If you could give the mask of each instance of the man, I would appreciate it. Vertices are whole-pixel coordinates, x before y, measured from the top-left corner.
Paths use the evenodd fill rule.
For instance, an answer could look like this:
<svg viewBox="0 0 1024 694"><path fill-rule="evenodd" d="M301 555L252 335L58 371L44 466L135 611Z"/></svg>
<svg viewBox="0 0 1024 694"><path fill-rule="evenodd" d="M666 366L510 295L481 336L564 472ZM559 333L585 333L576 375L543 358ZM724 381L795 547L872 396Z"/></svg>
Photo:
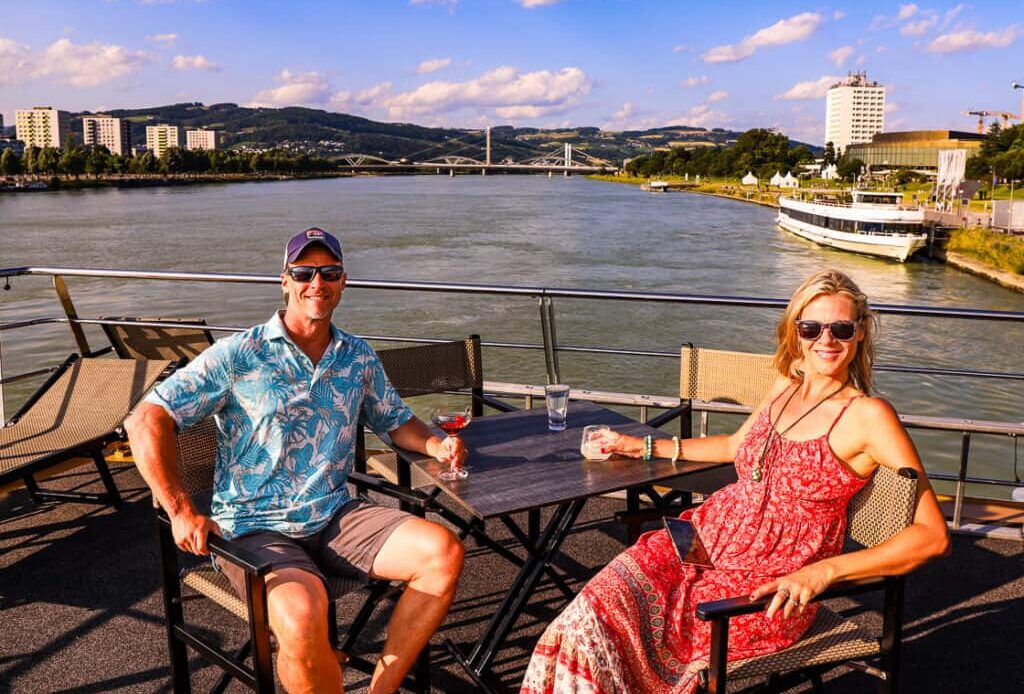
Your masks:
<svg viewBox="0 0 1024 694"><path fill-rule="evenodd" d="M138 468L171 522L175 542L185 551L206 555L208 532L220 533L274 563L267 580L269 622L278 642L278 677L289 692L342 692L342 671L328 641L326 573L341 572L408 583L391 617L386 643L372 680L370 692L394 692L451 605L463 560L463 547L456 537L443 527L412 515L352 499L345 482L352 467L359 414L376 433L388 433L396 444L431 455L444 463L464 461L466 453L459 439L437 437L404 405L390 384L374 351L362 340L332 326L331 319L346 283L341 245L333 235L314 227L290 238L281 280L286 306L266 323L217 342L155 389L125 423ZM218 421L218 458L211 518L199 514L181 487L175 464L175 433L215 413ZM221 568L243 595L242 573L223 562Z"/></svg>

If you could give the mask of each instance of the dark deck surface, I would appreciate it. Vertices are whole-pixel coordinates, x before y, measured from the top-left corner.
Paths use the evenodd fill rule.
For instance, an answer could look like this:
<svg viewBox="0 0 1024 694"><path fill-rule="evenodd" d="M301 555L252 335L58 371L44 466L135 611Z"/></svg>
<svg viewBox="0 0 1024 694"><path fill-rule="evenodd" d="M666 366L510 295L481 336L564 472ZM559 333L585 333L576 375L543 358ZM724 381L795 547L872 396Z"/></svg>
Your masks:
<svg viewBox="0 0 1024 694"><path fill-rule="evenodd" d="M146 489L133 468L120 466L113 471L127 502L121 511L70 503L34 508L21 490L0 499L0 692L161 692L169 690L165 639L153 528ZM954 555L915 574L908 583L902 684L906 692L1017 692L1024 679L1024 552L1020 542L954 537ZM515 571L508 563L471 546L456 602L440 634L435 637L434 691L469 692L475 688L439 644L444 636L465 644L477 639ZM611 517L625 502L604 498L589 502L557 562L575 589L622 548L623 531ZM538 634L564 604L560 592L544 581L494 666L511 692L516 688ZM857 672L833 671L830 692L874 691L874 679ZM211 629L223 628L232 643L244 636L240 624L213 606L205 611ZM193 682L197 691L208 689L216 677L214 669L195 659ZM388 611L381 609L362 644L371 652L378 647ZM880 621L864 604L845 600L835 606L875 626ZM91 484L96 475L84 467L60 477L55 486ZM351 670L346 676L347 692L365 691L367 677ZM235 682L228 691L246 691Z"/></svg>

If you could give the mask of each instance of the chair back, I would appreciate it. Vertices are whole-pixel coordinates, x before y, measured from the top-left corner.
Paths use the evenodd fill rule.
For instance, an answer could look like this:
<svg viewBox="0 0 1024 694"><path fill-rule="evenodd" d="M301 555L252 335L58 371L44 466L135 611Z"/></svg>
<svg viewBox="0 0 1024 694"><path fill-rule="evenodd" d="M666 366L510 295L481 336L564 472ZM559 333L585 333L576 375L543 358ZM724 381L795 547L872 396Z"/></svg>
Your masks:
<svg viewBox="0 0 1024 694"><path fill-rule="evenodd" d="M909 526L913 519L916 503L918 475L915 469L906 467L895 470L879 465L871 479L860 492L851 499L847 511L847 537L865 547L872 547L886 540Z"/></svg>
<svg viewBox="0 0 1024 694"><path fill-rule="evenodd" d="M177 436L178 471L183 489L191 496L195 496L206 493L213 488L217 454L217 424L212 416L181 432Z"/></svg>
<svg viewBox="0 0 1024 694"><path fill-rule="evenodd" d="M749 353L701 348L686 344L681 347L680 376L680 398L684 400L699 400L709 402L721 402L756 407L765 397L778 374L774 364L774 356L770 354Z"/></svg>
<svg viewBox="0 0 1024 694"><path fill-rule="evenodd" d="M101 317L102 320L126 321L122 324L106 324L102 326L117 355L123 359L163 359L178 361L183 358L188 362L214 342L210 331L200 328L163 327L136 325L131 323L193 323L205 326L205 320L197 318L177 318L155 317L132 318L128 317Z"/></svg>
<svg viewBox="0 0 1024 694"><path fill-rule="evenodd" d="M480 341L479 336L473 335L463 340L381 350L378 354L386 374L392 385L402 398L448 391L471 389L476 394L482 394L483 383ZM474 414L482 414L482 405L474 398Z"/></svg>

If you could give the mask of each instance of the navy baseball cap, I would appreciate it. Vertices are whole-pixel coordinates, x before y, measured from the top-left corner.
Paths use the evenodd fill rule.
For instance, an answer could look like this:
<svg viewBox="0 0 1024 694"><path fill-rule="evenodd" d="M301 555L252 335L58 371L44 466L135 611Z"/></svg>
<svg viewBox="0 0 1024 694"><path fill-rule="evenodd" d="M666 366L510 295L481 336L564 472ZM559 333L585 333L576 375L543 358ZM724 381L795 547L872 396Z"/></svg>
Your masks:
<svg viewBox="0 0 1024 694"><path fill-rule="evenodd" d="M317 227L312 227L291 237L286 247L285 260L285 265L295 262L305 249L314 244L319 244L336 257L339 263L343 263L343 255L340 241L333 235Z"/></svg>

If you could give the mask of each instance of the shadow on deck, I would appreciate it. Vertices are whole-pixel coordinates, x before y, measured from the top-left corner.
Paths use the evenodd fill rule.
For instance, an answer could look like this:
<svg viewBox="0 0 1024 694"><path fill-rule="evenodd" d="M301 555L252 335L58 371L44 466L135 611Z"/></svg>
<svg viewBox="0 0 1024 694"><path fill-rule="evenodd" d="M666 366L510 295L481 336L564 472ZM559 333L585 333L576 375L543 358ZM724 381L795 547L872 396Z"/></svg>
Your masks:
<svg viewBox="0 0 1024 694"><path fill-rule="evenodd" d="M122 511L67 503L35 508L22 490L0 498L0 692L162 692L170 690L155 537L148 492L133 467L117 466L113 473L127 501ZM920 571L908 583L902 683L906 692L1015 691L1024 680L1024 598L1024 549L1020 542L955 537L952 557ZM470 644L478 637L503 595L494 587L509 585L515 572L508 563L470 545L459 593L441 633L434 637L434 690L448 692L473 692L473 685L440 644L443 637ZM589 502L573 534L566 540L559 565L575 590L622 548L623 531L611 518L622 502L604 498ZM517 687L538 635L564 604L560 591L543 582L496 662L495 670L512 692ZM874 691L876 681L860 673L837 670L830 674L829 692ZM212 607L205 611L211 628L238 642L245 637L240 624ZM380 647L388 610L380 610L361 644L369 653ZM211 687L219 673L194 658L193 682L198 692ZM846 599L835 606L879 628L878 621L865 604ZM62 487L92 486L93 474L71 470L50 483ZM347 692L365 691L369 679L351 670L346 677ZM235 682L228 691L247 691Z"/></svg>

